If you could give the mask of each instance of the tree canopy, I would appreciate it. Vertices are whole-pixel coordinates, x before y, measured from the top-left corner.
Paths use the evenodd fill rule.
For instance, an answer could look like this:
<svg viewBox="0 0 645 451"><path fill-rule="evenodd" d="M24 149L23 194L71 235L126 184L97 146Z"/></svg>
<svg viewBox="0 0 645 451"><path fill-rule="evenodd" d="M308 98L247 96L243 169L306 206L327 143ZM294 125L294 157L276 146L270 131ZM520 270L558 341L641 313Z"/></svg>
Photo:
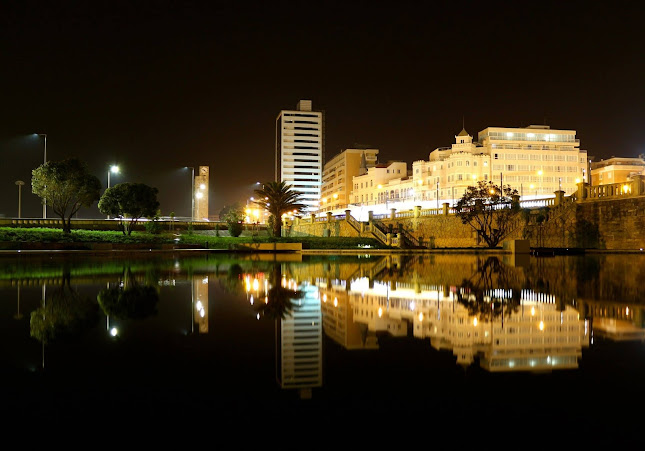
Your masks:
<svg viewBox="0 0 645 451"><path fill-rule="evenodd" d="M273 218L273 234L277 237L281 236L282 224L282 215L290 212L299 213L306 207L302 202L302 194L292 189L291 185L287 185L284 181L279 182L270 182L264 183L262 188L254 191L257 198L254 203L268 211Z"/></svg>
<svg viewBox="0 0 645 451"><path fill-rule="evenodd" d="M490 181L481 181L475 186L469 186L455 207L456 216L461 219L462 223L470 225L478 234L481 239L491 248L496 247L512 230L514 226L514 218L520 211L519 204L516 200L518 194L517 190L512 188L508 185L501 187Z"/></svg>
<svg viewBox="0 0 645 451"><path fill-rule="evenodd" d="M89 173L87 165L76 157L60 161L48 161L32 171L32 192L41 198L63 221L63 231L68 234L71 230L71 218L82 207L89 207L100 198L101 182L97 177Z"/></svg>
<svg viewBox="0 0 645 451"><path fill-rule="evenodd" d="M99 210L104 214L120 218L123 234L130 235L139 218L152 218L156 215L160 205L157 199L158 189L141 183L122 183L107 189L101 198L98 205Z"/></svg>

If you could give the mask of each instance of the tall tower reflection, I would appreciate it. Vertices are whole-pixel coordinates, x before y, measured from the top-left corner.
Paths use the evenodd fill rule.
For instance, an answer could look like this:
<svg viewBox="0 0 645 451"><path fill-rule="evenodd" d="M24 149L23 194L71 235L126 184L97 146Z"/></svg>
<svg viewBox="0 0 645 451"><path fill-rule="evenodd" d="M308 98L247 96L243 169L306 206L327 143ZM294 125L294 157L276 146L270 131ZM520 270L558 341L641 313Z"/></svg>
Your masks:
<svg viewBox="0 0 645 451"><path fill-rule="evenodd" d="M290 314L281 319L276 321L276 377L278 382L283 389L297 389L301 398L311 398L313 388L322 386L322 320L321 305L317 287L307 282L298 284L295 280L288 280L283 276L281 283L284 287L291 287L302 293L302 297L294 300L294 307Z"/></svg>
<svg viewBox="0 0 645 451"><path fill-rule="evenodd" d="M191 283L192 317L191 332L195 332L195 327L199 333L208 333L208 276L198 275L193 275Z"/></svg>

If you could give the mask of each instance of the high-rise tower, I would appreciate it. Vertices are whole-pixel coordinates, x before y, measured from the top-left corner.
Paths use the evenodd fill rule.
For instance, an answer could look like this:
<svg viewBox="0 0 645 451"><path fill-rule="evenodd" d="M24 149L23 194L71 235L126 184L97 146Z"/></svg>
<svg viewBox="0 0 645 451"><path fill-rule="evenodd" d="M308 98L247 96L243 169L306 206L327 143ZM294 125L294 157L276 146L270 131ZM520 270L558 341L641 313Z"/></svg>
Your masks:
<svg viewBox="0 0 645 451"><path fill-rule="evenodd" d="M295 110L282 110L276 120L275 153L276 151L275 174L276 181L283 181L295 191L302 193L302 202L309 212L318 210L321 198L322 175L324 155L324 116L322 111L313 111L311 100L299 100Z"/></svg>

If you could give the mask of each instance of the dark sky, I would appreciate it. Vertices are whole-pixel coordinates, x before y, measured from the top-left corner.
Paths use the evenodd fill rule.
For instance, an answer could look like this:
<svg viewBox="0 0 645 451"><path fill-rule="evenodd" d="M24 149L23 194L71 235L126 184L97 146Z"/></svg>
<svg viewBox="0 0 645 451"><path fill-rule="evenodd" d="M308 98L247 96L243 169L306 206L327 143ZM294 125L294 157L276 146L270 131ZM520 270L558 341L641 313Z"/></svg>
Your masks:
<svg viewBox="0 0 645 451"><path fill-rule="evenodd" d="M162 214L190 215L190 174L179 167L206 165L211 168L210 213L215 214L224 206L252 195L252 183L274 178L274 120L281 109L293 109L299 99L309 99L326 113L326 156L358 143L380 148L380 161L427 159L431 149L452 144L464 121L471 136L488 126L522 126L545 123L555 128L576 130L582 147L595 157L636 156L645 152L641 134L645 123L645 36L640 2L483 2L243 1L4 1L0 2L0 156L0 214L17 217L18 191L14 181L24 179L22 217L42 217L42 208L30 188L31 170L43 162L43 142L26 136L34 132L47 134L47 156L50 161L79 156L106 185L108 164L119 163L123 173L111 178L111 185L125 181L146 183L159 189ZM79 217L100 217L97 208L80 212Z"/></svg>

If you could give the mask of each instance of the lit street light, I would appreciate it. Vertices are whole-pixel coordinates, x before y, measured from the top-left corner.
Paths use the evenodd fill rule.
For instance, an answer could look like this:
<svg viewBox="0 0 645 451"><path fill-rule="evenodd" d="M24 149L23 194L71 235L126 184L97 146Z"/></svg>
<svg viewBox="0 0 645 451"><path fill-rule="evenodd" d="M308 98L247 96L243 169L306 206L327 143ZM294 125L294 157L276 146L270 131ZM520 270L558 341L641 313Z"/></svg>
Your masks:
<svg viewBox="0 0 645 451"><path fill-rule="evenodd" d="M26 184L21 180L19 180L14 183L18 186L18 219L22 218L21 217L21 189L24 184Z"/></svg>
<svg viewBox="0 0 645 451"><path fill-rule="evenodd" d="M108 171L107 172L107 189L111 188L110 187L110 174L112 173L116 174L120 172L120 170L119 166L115 165L111 165ZM111 216L107 215L107 219L110 219L110 217Z"/></svg>
<svg viewBox="0 0 645 451"><path fill-rule="evenodd" d="M120 172L120 170L119 166L115 165L111 165L107 173L107 187L109 190L110 186L110 174L112 173L116 174Z"/></svg>

